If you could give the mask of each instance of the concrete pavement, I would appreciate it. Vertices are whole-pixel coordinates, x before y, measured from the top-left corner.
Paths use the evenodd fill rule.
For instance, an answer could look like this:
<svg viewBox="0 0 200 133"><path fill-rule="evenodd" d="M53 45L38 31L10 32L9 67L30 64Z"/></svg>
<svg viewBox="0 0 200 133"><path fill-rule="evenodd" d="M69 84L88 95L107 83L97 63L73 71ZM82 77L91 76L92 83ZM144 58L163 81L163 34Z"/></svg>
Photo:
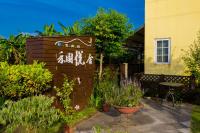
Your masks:
<svg viewBox="0 0 200 133"><path fill-rule="evenodd" d="M192 105L188 104L182 104L178 106L173 107L167 103L161 104L152 100L148 99L144 99L143 101L144 107L143 109L136 113L127 115L123 114L121 114L113 108L111 108L110 112L106 113L102 112L97 112L95 115L88 119L76 125L75 129L75 133L94 133L93 127L101 127L101 132L104 133L190 133L190 122L191 118L190 114L191 114Z"/></svg>

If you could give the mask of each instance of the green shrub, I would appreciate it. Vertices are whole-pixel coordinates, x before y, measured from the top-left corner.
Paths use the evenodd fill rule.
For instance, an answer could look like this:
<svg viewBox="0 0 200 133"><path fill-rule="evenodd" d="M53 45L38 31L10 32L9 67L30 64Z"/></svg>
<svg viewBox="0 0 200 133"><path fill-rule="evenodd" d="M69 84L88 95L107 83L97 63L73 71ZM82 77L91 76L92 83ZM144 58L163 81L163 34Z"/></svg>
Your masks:
<svg viewBox="0 0 200 133"><path fill-rule="evenodd" d="M187 66L188 70L189 71L185 71L191 75L194 75L197 81L200 82L200 30L197 37L197 38L193 43L193 45L192 43L187 51L186 50L183 58L183 59L186 66Z"/></svg>
<svg viewBox="0 0 200 133"><path fill-rule="evenodd" d="M102 106L102 98L99 96L94 96L94 95L93 93L90 97L89 101L89 105L90 107L94 107L98 109L100 109Z"/></svg>
<svg viewBox="0 0 200 133"><path fill-rule="evenodd" d="M19 34L15 36L13 35L11 35L7 38L0 38L0 62L6 61L10 64L22 64L26 63L26 53L25 49L26 43L27 38L31 36L26 34Z"/></svg>
<svg viewBox="0 0 200 133"><path fill-rule="evenodd" d="M191 129L192 133L200 133L200 106L194 105L192 109L192 115L191 119L192 117L191 124Z"/></svg>
<svg viewBox="0 0 200 133"><path fill-rule="evenodd" d="M110 94L111 89L114 87L114 88L118 86L118 80L117 73L118 75L117 71L111 71L111 69L107 67L107 68L104 69L103 74L101 80L98 81L96 78L95 82L96 80L93 92L93 94L90 99L90 104L93 104L94 107L100 108L103 103L109 103L109 101L108 100L111 95Z"/></svg>
<svg viewBox="0 0 200 133"><path fill-rule="evenodd" d="M0 108L1 110L1 106L4 104L5 100L3 97L0 97Z"/></svg>
<svg viewBox="0 0 200 133"><path fill-rule="evenodd" d="M76 110L76 106L75 109L71 106L71 100L70 96L73 91L74 82L72 79L71 81L65 76L64 80L63 85L61 88L55 87L56 95L57 95L65 110L65 112L62 118L64 121L68 126L72 126L81 120L82 120L89 117L90 116L95 112L96 112L95 108L91 107L86 108L78 112L77 110L79 110L79 106L77 104L77 108Z"/></svg>
<svg viewBox="0 0 200 133"><path fill-rule="evenodd" d="M31 65L9 65L5 62L1 62L0 65L0 95L2 95L6 97L6 98L17 99L22 98L28 96L36 95L40 94L50 88L50 83L52 80L52 74L46 69L44 69L44 64L42 63L39 64L35 62Z"/></svg>
<svg viewBox="0 0 200 133"><path fill-rule="evenodd" d="M67 77L65 76L62 88L55 87L54 89L56 90L56 94L59 98L59 99L64 107L65 111L67 114L71 112L72 111L73 111L72 107L71 106L71 100L70 96L73 90L74 82L75 81L69 81Z"/></svg>
<svg viewBox="0 0 200 133"><path fill-rule="evenodd" d="M40 131L46 131L54 126L60 122L61 118L61 112L58 110L52 107L52 102L53 104L54 99L49 97L40 95L41 96L35 96L22 99L15 102L8 100L7 100L3 106L2 110L0 110L0 124L2 124L4 128L0 131L10 132L14 132L17 128L22 127L29 131L31 130L39 132Z"/></svg>

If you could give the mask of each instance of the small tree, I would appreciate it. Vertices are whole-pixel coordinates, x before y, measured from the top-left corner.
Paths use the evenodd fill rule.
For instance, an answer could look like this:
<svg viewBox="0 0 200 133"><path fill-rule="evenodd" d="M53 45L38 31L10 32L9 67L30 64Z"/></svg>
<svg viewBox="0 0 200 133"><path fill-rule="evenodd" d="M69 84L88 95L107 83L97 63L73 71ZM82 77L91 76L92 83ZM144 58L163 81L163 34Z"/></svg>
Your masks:
<svg viewBox="0 0 200 133"><path fill-rule="evenodd" d="M129 22L128 24L128 18L124 15L114 10L109 10L107 11L101 8L100 8L95 16L84 19L83 20L82 30L83 34L90 35L92 35L96 37L96 47L97 51L100 55L100 63L99 78L101 78L102 73L102 69L103 59L105 55L109 56L114 53L119 53L117 52L121 51L121 47L126 38L132 33L132 26Z"/></svg>
<svg viewBox="0 0 200 133"><path fill-rule="evenodd" d="M188 72L192 75L194 75L197 80L200 81L200 33L199 31L197 38L189 48L189 50L187 51L185 51L185 55L187 55L183 57L185 63L188 69L188 71L186 72Z"/></svg>

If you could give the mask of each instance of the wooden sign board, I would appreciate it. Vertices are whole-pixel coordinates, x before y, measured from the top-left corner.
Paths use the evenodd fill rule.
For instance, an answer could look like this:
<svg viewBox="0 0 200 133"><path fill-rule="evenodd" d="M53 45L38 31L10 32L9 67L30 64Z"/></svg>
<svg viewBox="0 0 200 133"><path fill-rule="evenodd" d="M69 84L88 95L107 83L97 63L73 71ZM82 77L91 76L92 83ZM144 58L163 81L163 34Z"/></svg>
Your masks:
<svg viewBox="0 0 200 133"><path fill-rule="evenodd" d="M26 51L27 49L27 61L29 65L35 60L46 63L45 67L51 71L53 75L53 82L54 86L58 87L62 87L64 75L66 75L69 79L74 80L75 84L74 89L72 96L72 105L82 108L86 105L89 98L91 94L93 86L93 80L95 69L95 47L94 49L95 37L90 37L81 36L79 37L47 37L31 38L27 40Z"/></svg>

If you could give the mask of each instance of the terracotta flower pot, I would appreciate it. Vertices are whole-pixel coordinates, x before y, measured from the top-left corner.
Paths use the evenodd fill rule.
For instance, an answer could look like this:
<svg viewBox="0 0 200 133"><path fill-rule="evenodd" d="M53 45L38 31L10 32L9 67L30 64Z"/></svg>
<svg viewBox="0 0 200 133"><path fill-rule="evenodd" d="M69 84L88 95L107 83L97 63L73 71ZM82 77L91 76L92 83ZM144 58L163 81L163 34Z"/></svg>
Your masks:
<svg viewBox="0 0 200 133"><path fill-rule="evenodd" d="M140 110L143 106L141 103L140 105L133 107L127 107L113 106L121 113L127 114L134 113Z"/></svg>
<svg viewBox="0 0 200 133"><path fill-rule="evenodd" d="M64 133L74 133L74 132L73 128L68 126L69 125L65 125L64 128Z"/></svg>
<svg viewBox="0 0 200 133"><path fill-rule="evenodd" d="M109 112L110 108L110 105L106 103L104 104L103 105L103 111L105 112Z"/></svg>

